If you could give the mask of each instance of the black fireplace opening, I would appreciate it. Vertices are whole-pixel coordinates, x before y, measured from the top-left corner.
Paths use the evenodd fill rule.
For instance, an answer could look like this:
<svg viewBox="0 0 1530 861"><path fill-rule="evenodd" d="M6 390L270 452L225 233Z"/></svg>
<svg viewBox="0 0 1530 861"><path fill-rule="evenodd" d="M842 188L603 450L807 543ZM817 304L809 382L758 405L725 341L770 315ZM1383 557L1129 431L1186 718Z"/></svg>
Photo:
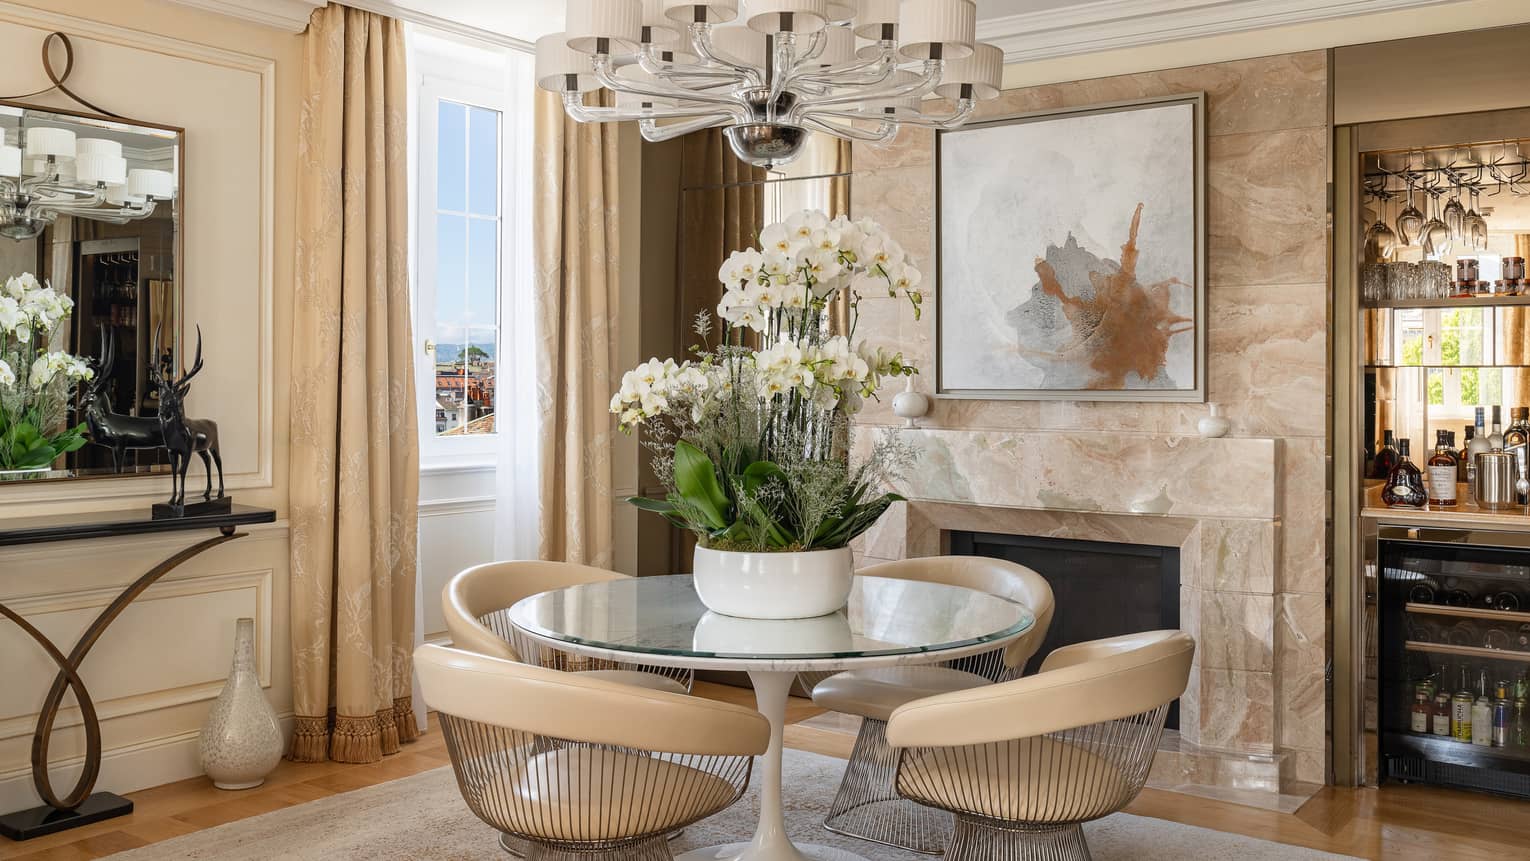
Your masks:
<svg viewBox="0 0 1530 861"><path fill-rule="evenodd" d="M1026 674L1035 673L1048 653L1061 646L1130 633L1180 627L1179 593L1180 549L1176 547L969 532L950 533L950 553L1003 559L1028 567L1044 577L1053 591L1055 607L1052 622L1042 645L1025 667ZM1178 729L1178 700L1170 708L1167 727Z"/></svg>

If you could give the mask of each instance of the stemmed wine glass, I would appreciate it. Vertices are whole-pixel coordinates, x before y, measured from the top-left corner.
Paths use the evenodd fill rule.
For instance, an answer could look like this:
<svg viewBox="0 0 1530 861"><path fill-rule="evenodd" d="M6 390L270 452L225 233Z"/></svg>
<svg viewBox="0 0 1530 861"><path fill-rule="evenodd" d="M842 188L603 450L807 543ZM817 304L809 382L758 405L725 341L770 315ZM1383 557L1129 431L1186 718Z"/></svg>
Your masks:
<svg viewBox="0 0 1530 861"><path fill-rule="evenodd" d="M1386 260L1391 258L1397 246L1397 237L1387 223L1385 204L1388 199L1384 192L1376 192L1378 214L1375 222L1370 225L1366 235L1366 242L1372 253L1373 258L1377 260Z"/></svg>
<svg viewBox="0 0 1530 861"><path fill-rule="evenodd" d="M1484 218L1478 212L1479 199L1478 198L1479 192L1477 188L1470 189L1471 207L1463 219L1463 228L1468 246L1476 250L1485 250L1487 245L1487 225Z"/></svg>
<svg viewBox="0 0 1530 861"><path fill-rule="evenodd" d="M1418 237L1425 220L1424 216L1413 204L1413 185L1412 180L1408 178L1406 191L1407 205L1397 216L1395 223L1397 240L1403 246L1411 246L1417 244Z"/></svg>
<svg viewBox="0 0 1530 861"><path fill-rule="evenodd" d="M1426 189L1426 207L1431 213L1429 218L1420 228L1419 239L1425 258L1449 255L1451 232L1444 221L1439 218L1439 204L1437 192Z"/></svg>
<svg viewBox="0 0 1530 861"><path fill-rule="evenodd" d="M1465 229L1464 220L1466 212L1459 199L1459 190L1457 190L1443 209L1443 220L1449 231L1451 238L1458 241L1463 241L1468 238Z"/></svg>

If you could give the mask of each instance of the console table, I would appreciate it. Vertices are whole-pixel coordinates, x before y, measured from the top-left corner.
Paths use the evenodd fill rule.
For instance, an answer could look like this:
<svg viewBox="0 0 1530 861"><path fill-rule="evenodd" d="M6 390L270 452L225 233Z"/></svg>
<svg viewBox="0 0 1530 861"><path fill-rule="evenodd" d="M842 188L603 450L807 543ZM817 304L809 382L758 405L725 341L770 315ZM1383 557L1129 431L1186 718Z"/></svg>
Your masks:
<svg viewBox="0 0 1530 861"><path fill-rule="evenodd" d="M20 615L0 602L0 616L7 618L37 642L59 668L42 706L33 736L31 760L33 783L45 805L0 816L0 835L13 840L24 840L127 814L133 810L133 802L111 792L92 792L102 760L101 731L93 702L77 670L99 638L128 605L167 573L211 548L248 534L236 531L239 526L275 522L274 510L234 504L226 513L155 519L149 510L83 513L0 519L0 547L29 544L177 531L215 530L219 533L182 549L136 579L93 620L67 654ZM66 690L73 690L87 740L83 770L74 787L62 796L53 789L48 771L48 754L52 730Z"/></svg>

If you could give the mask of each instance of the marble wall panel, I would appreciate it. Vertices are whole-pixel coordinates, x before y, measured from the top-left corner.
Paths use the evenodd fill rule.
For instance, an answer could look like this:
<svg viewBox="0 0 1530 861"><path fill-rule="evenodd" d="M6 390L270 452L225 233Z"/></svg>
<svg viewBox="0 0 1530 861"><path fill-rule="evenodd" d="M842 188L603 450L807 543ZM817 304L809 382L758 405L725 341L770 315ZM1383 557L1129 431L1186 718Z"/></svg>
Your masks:
<svg viewBox="0 0 1530 861"><path fill-rule="evenodd" d="M1222 286L1260 284L1325 282L1327 277L1326 202L1328 131L1324 127L1211 137L1208 143L1206 174L1207 188L1208 282Z"/></svg>
<svg viewBox="0 0 1530 861"><path fill-rule="evenodd" d="M1197 92L1207 93L1207 134L1221 135L1327 125L1327 66L1324 51L1315 51L1056 84L1005 91L1000 98L979 104L978 119L984 119L1051 109L1093 105Z"/></svg>
<svg viewBox="0 0 1530 861"><path fill-rule="evenodd" d="M1259 753L1273 753L1275 748L1276 721L1274 673L1201 667L1191 676L1199 681L1198 692L1199 706L1197 743L1205 747Z"/></svg>
<svg viewBox="0 0 1530 861"><path fill-rule="evenodd" d="M1326 555L1327 225L1327 73L1325 52L1310 52L1014 90L980 106L980 118L1199 91L1207 93L1208 165L1208 400L1225 405L1234 438L1204 442L1194 435L1205 405L939 400L909 438L920 446L919 466L903 487L916 500L857 544L865 559L943 553L946 530L968 530L1181 546L1182 614L1202 645L1182 705L1185 740L1212 749L1279 755L1283 777L1310 782L1323 779ZM856 147L852 211L884 222L923 270L933 294L933 135L907 129L886 147ZM895 346L926 372L914 384L926 393L933 388L933 314L919 321L895 301L870 299L858 335ZM868 405L858 423L877 427L902 424L891 412L889 399ZM1132 503L1157 498L1168 515L1132 514ZM1238 446L1258 442L1257 453Z"/></svg>
<svg viewBox="0 0 1530 861"><path fill-rule="evenodd" d="M915 472L894 482L895 489L911 498L1010 507L1221 518L1275 518L1278 442L1269 439L1180 437L1069 432L1018 431L1014 432L931 429L878 429L873 432L895 434L914 451ZM864 450L873 440L872 433L857 433L856 446Z"/></svg>

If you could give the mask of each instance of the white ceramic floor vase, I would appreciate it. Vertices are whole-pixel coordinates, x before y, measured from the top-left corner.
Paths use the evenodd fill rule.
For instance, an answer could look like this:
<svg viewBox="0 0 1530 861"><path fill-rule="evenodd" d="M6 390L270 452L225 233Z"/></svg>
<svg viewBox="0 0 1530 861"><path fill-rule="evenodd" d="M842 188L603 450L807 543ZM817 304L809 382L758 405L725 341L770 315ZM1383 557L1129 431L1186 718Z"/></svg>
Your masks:
<svg viewBox="0 0 1530 861"><path fill-rule="evenodd" d="M694 571L695 588L703 604L712 611L730 616L753 619L794 619L818 617L833 613L846 605L853 580L853 557L849 547L798 552L751 552L719 551L697 546L695 554Z"/></svg>
<svg viewBox="0 0 1530 861"><path fill-rule="evenodd" d="M200 761L205 772L219 789L237 790L258 787L281 760L284 744L282 733L274 711L265 697L255 665L253 618L237 619L232 669L225 686L212 708L200 736Z"/></svg>

